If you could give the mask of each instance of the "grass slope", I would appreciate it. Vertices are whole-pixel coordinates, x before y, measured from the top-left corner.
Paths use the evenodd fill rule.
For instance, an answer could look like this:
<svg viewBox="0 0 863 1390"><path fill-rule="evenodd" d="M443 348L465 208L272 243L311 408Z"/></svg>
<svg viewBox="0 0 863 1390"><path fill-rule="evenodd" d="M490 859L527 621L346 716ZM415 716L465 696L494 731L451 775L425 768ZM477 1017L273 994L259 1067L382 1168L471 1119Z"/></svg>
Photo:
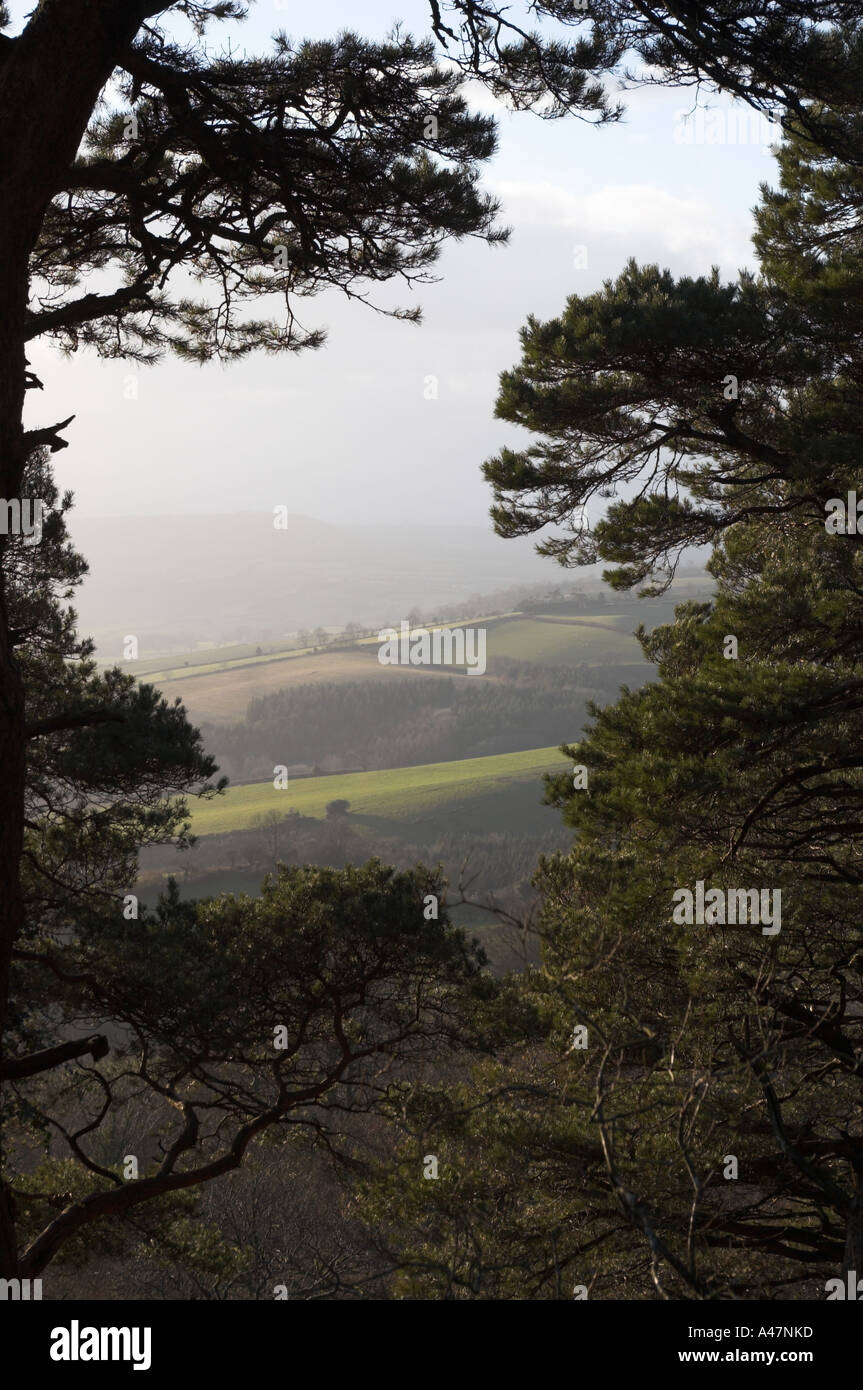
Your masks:
<svg viewBox="0 0 863 1390"><path fill-rule="evenodd" d="M434 666L382 666L376 659L378 642L364 640L353 647L319 652L268 653L260 657L148 672L137 670L143 680L156 684L169 699L181 696L193 721L229 721L243 716L250 699L292 685L324 681L416 679L452 674L457 668ZM633 666L633 679L638 682L638 671L649 669L639 645L631 634L637 619L627 614L602 614L571 617L517 614L448 625L453 628L466 625L486 628L488 659L507 658L545 665Z"/></svg>
<svg viewBox="0 0 863 1390"><path fill-rule="evenodd" d="M551 620L538 617L524 617L502 624L488 635L488 652L490 657L503 657L551 665L587 664L591 665L641 663L646 666L640 646L630 632L600 625L601 619L590 622L583 620Z"/></svg>
<svg viewBox="0 0 863 1390"><path fill-rule="evenodd" d="M543 660L542 653L553 642L541 629L546 624L565 626L568 643L561 634L558 639L564 659L593 661L592 650L583 630L598 627L620 632L622 642L619 648L610 643L596 647L599 661L605 659L607 651L613 651L615 660L636 661L640 650L631 635L634 620L627 614L601 614L572 616L514 613L428 625L425 629L432 632L440 628L478 627L487 629L490 653L504 656L519 655L521 659L534 659L530 655L520 656L521 651L537 650L536 659ZM195 679L226 672L294 661L312 655L337 657L352 649L373 650L380 646L378 638L362 638L347 647L340 645L329 654L326 649L265 647L258 656L252 643L182 654L170 663L157 660L119 664L122 668L155 683L180 679ZM517 645L519 652L509 650Z"/></svg>
<svg viewBox="0 0 863 1390"><path fill-rule="evenodd" d="M488 757L378 771L301 778L290 782L288 789L277 789L269 782L231 787L222 797L192 807L192 824L195 835L214 835L249 827L257 816L275 810L286 814L293 808L305 816L323 817L327 802L344 797L351 803L350 822L355 828L382 829L387 821L419 823L440 817L443 810L454 824L466 811L474 822L490 827L498 818L493 804L506 792L507 812L505 821L510 822L512 797L532 808L541 801L543 772L558 770L566 763L558 748L544 748Z"/></svg>

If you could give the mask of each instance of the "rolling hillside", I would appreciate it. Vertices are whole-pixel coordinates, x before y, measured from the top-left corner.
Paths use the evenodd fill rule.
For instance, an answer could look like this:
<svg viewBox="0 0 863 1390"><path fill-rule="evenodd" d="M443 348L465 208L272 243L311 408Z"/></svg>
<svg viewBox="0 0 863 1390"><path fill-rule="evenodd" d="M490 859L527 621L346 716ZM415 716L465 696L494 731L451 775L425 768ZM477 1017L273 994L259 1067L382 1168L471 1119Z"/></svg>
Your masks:
<svg viewBox="0 0 863 1390"><path fill-rule="evenodd" d="M524 615L496 625L488 633L488 653L490 658L503 657L557 666L570 664L609 665L632 664L647 667L640 646L631 634L634 625L628 616L583 618L550 618L539 615Z"/></svg>
<svg viewBox="0 0 863 1390"><path fill-rule="evenodd" d="M349 823L353 829L381 830L386 822L420 825L443 820L451 827L463 819L486 828L501 820L510 825L513 809L523 805L526 812L541 804L543 773L559 769L567 763L558 749L552 747L496 756L379 771L300 778L290 782L288 789L278 790L269 782L230 787L220 798L194 806L192 814L193 831L198 836L218 835L252 826L256 817L272 812L298 811L304 816L323 817L328 802L342 798L350 801Z"/></svg>
<svg viewBox="0 0 863 1390"><path fill-rule="evenodd" d="M547 582L554 571L548 560L536 555L532 538L501 539L485 526L339 524L291 513L288 530L274 530L272 511L232 511L228 514L107 517L83 517L74 512L70 524L74 541L88 560L89 572L76 601L83 631L93 636L105 661L121 659L124 634L137 634L142 660L208 642L273 645L303 626L341 624L352 619L364 626L377 622L380 615L455 603L468 593Z"/></svg>
<svg viewBox="0 0 863 1390"><path fill-rule="evenodd" d="M182 697L193 720L218 722L242 718L250 700L294 684L355 680L428 679L460 669L435 666L382 665L377 661L378 642L363 640L351 647L311 654L278 650L256 656L231 656L194 665L139 672L142 679L157 684L168 698ZM625 612L568 617L516 613L449 626L474 626L486 629L489 669L484 676L470 676L471 681L495 679L494 659L512 659L547 666L582 666L626 668L619 679L637 682L647 677L651 669L631 632L642 615Z"/></svg>
<svg viewBox="0 0 863 1390"><path fill-rule="evenodd" d="M163 679L154 674L141 678L155 685L171 700L180 696L194 721L228 721L243 717L250 700L294 685L317 684L322 682L383 681L438 678L452 674L439 668L383 667L369 651L354 648L307 656L285 657L251 665L245 664L202 673L184 673L171 679Z"/></svg>

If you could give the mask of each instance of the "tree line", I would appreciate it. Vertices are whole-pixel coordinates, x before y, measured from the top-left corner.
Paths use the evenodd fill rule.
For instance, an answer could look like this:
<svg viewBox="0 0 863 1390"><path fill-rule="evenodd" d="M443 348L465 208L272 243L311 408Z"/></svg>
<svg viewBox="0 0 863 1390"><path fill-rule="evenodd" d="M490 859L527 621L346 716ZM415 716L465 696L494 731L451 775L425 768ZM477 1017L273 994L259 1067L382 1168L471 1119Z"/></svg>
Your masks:
<svg viewBox="0 0 863 1390"><path fill-rule="evenodd" d="M470 681L462 677L381 681L324 682L287 687L249 702L244 720L202 727L202 737L218 761L220 770L236 782L271 778L273 764L286 761L293 771L371 770L482 756L554 745L582 727L588 698L606 699L616 688L615 676L591 667L547 668L530 663L499 661L493 665L495 680Z"/></svg>

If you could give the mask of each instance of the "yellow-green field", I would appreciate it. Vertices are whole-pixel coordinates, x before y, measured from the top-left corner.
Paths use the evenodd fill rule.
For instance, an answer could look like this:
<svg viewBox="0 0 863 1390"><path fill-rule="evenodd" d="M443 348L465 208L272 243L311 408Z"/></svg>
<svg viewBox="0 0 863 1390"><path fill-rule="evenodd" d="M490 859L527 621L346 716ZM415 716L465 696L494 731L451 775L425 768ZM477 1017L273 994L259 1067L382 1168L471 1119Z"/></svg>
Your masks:
<svg viewBox="0 0 863 1390"><path fill-rule="evenodd" d="M629 630L612 628L613 618L581 619L552 619L528 616L503 623L488 633L488 654L490 658L502 657L552 665L586 664L591 665L641 663L646 664L640 646Z"/></svg>
<svg viewBox="0 0 863 1390"><path fill-rule="evenodd" d="M526 804L534 807L541 797L543 773L561 769L567 762L556 747L486 757L379 771L300 778L290 782L288 789L276 789L271 782L231 787L220 798L192 805L192 824L195 835L222 834L251 826L257 816L274 811L286 813L295 809L305 816L323 817L328 802L343 798L350 802L350 819L355 825L364 818L400 821L417 821L432 817L438 820L444 807L456 815L467 808L475 815L477 803L522 785Z"/></svg>

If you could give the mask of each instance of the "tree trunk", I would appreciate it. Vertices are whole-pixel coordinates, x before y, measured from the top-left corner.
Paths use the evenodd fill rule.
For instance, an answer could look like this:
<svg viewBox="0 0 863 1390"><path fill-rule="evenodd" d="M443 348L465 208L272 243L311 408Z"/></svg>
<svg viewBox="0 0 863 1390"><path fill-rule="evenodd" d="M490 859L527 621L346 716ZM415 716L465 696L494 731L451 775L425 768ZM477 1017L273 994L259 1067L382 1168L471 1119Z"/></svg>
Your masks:
<svg viewBox="0 0 863 1390"><path fill-rule="evenodd" d="M854 1194L851 1206L847 1216L845 1249L843 1261L843 1275L854 1270L856 1279L863 1279L863 1150L857 1150L852 1156L851 1161L854 1177Z"/></svg>
<svg viewBox="0 0 863 1390"><path fill-rule="evenodd" d="M20 878L20 864L23 836L25 759L24 694L19 668L10 640L3 561L8 538L0 537L0 1065L3 1059L9 996L9 982L12 950L23 925L23 906ZM26 279L14 265L7 271L5 266L0 290L0 498L11 498L19 492L22 466L22 413L24 389L23 310L26 305ZM17 1265L13 1201L4 1185L0 1189L0 1277L16 1277ZM0 1107L0 1145L3 1137L3 1115Z"/></svg>
<svg viewBox="0 0 863 1390"><path fill-rule="evenodd" d="M155 4L129 0L41 0L20 37L2 50L0 65L0 499L19 497L25 459L22 418L26 379L24 337L29 289L29 261L47 206L62 184L64 173L74 160L100 92L147 15L157 11ZM25 716L22 682L11 644L3 584L4 537L0 537L0 1061L3 1057L12 949L24 922L20 875L24 812ZM18 1275L13 1201L7 1188L0 1184L0 1278Z"/></svg>

